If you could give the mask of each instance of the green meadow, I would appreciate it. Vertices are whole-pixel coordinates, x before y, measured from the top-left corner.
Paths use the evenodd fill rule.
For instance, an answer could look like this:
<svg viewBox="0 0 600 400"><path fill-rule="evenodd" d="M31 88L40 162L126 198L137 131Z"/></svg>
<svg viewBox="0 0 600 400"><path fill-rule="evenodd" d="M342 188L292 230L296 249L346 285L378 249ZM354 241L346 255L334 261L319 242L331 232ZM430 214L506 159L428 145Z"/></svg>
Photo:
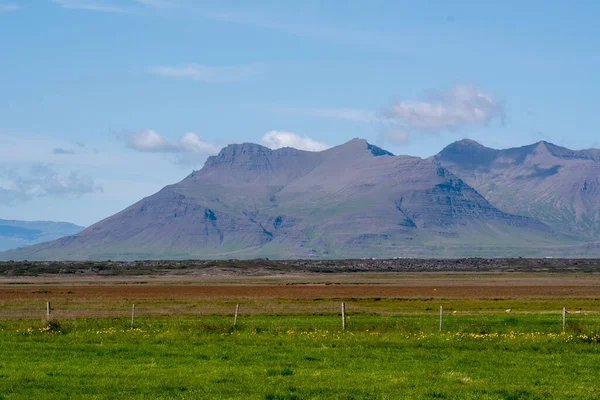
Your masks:
<svg viewBox="0 0 600 400"><path fill-rule="evenodd" d="M439 317L432 311L426 314L381 315L366 313L350 314L343 332L339 314L240 315L236 329L230 315L181 316L175 317L158 316L140 317L132 329L128 317L76 318L54 321L50 324L34 319L7 319L0 321L0 399L379 399L429 398L446 399L600 399L600 320L597 314L570 314L564 334L560 312L509 314L503 312L445 316L443 332L439 333Z"/></svg>

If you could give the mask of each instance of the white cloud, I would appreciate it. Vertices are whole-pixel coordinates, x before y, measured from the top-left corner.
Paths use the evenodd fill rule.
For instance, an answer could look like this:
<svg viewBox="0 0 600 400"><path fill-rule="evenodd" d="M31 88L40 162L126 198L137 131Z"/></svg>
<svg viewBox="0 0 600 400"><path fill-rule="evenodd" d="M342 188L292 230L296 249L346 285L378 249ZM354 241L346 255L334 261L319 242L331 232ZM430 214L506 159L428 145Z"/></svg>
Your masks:
<svg viewBox="0 0 600 400"><path fill-rule="evenodd" d="M129 135L128 140L128 147L141 152L180 153L197 153L208 154L218 152L219 148L213 144L203 141L194 133L190 132L186 133L177 141L173 141L163 138L158 132L151 130L146 130Z"/></svg>
<svg viewBox="0 0 600 400"><path fill-rule="evenodd" d="M139 132L130 135L128 139L128 145L129 147L138 151L149 152L174 152L179 151L176 143L170 142L165 139L158 133L152 130L147 130Z"/></svg>
<svg viewBox="0 0 600 400"><path fill-rule="evenodd" d="M371 122L376 118L376 114L374 112L367 110L347 108L309 108L277 106L273 106L268 109L274 112L285 114L298 115L337 119L355 122Z"/></svg>
<svg viewBox="0 0 600 400"><path fill-rule="evenodd" d="M38 164L30 167L28 171L24 171L19 169L7 170L0 170L0 203L9 205L13 205L36 198L49 196L54 197L70 197L102 191L102 187L96 185L93 178L84 176L72 170L68 176L62 176L52 168L43 164Z"/></svg>
<svg viewBox="0 0 600 400"><path fill-rule="evenodd" d="M92 0L50 0L55 4L63 8L70 9L83 10L96 12L119 13L130 13L130 10L127 9L108 2Z"/></svg>
<svg viewBox="0 0 600 400"><path fill-rule="evenodd" d="M388 109L383 112L384 117L403 122L412 128L424 130L456 130L468 126L485 126L495 118L504 119L504 106L497 97L491 93L470 84L458 84L444 91L432 94L421 99L413 100L400 100L393 103Z"/></svg>
<svg viewBox="0 0 600 400"><path fill-rule="evenodd" d="M199 81L207 83L227 83L244 81L252 77L263 73L265 69L265 65L261 63L255 63L233 66L210 66L192 63L178 66L154 66L149 68L150 72L157 75L176 78L185 78Z"/></svg>
<svg viewBox="0 0 600 400"><path fill-rule="evenodd" d="M330 146L324 143L316 141L306 136L302 137L293 133L284 131L271 130L262 137L262 144L272 149L277 149L285 147L291 147L302 150L313 151L320 151L328 149Z"/></svg>
<svg viewBox="0 0 600 400"><path fill-rule="evenodd" d="M15 11L21 8L20 7L20 6L14 3L0 3L0 13Z"/></svg>
<svg viewBox="0 0 600 400"><path fill-rule="evenodd" d="M189 132L184 134L180 140L180 144L182 148L186 151L200 153L214 153L219 151L218 147L211 143L205 142L201 140L196 134Z"/></svg>

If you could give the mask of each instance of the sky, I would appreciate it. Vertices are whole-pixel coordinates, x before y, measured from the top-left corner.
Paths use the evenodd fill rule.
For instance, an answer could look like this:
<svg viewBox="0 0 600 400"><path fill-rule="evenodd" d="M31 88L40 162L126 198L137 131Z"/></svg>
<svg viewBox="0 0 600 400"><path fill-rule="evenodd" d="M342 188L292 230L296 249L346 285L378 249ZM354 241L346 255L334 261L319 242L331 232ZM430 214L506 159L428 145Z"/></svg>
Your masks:
<svg viewBox="0 0 600 400"><path fill-rule="evenodd" d="M0 0L0 219L66 221L89 226L201 168L206 158L230 143L254 142L273 148L291 146L316 152L360 137L393 153L430 157L452 142L467 137L493 148L518 147L543 140L574 149L600 147L596 115L600 107L600 23L600 2L499 1L304 1L300 2L169 0Z"/></svg>

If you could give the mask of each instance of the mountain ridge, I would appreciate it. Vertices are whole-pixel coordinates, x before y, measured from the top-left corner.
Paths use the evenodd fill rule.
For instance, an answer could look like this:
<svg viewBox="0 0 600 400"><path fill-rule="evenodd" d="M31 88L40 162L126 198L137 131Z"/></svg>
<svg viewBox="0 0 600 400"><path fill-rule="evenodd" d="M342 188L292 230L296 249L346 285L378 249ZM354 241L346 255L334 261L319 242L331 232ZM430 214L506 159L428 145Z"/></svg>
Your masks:
<svg viewBox="0 0 600 400"><path fill-rule="evenodd" d="M541 141L531 145L501 150L474 145L469 142L455 142L433 157L442 165L458 175L477 190L495 206L508 213L532 217L552 226L565 233L578 235L587 240L600 240L600 149L571 150L545 141Z"/></svg>
<svg viewBox="0 0 600 400"><path fill-rule="evenodd" d="M487 200L469 181L480 182L473 177L502 165L519 165L533 157L548 159L547 145L539 143L505 152L488 148L470 140L455 142L433 157L397 156L362 139L356 139L317 153L289 148L273 150L254 143L228 145L216 155L208 158L203 168L143 199L122 211L95 224L78 234L55 241L1 254L0 258L54 259L233 258L326 258L415 256L424 257L552 255L559 251L596 251L596 245L579 242L572 230L558 229L557 225L530 215L508 212ZM555 174L538 161L537 180ZM548 150L566 157L569 153L556 145ZM480 172L472 176L465 173L465 164ZM587 158L576 158L576 162L595 162L588 154Z"/></svg>

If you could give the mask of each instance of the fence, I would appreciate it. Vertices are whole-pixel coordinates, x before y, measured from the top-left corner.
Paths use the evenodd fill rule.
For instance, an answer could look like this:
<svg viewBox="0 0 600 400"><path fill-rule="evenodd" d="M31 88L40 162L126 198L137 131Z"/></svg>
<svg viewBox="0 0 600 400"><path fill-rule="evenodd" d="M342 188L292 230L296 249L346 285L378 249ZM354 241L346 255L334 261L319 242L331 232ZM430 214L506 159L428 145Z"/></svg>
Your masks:
<svg viewBox="0 0 600 400"><path fill-rule="evenodd" d="M565 306L560 312L526 312L522 313L514 312L513 309L497 310L495 312L479 313L467 310L457 311L445 311L443 305L439 305L439 316L429 313L419 313L373 314L357 312L356 314L348 313L346 302L341 302L341 310L338 328L344 331L353 329L362 330L366 328L390 330L395 327L399 330L433 330L434 323L440 333L446 330L467 331L494 331L494 323L498 331L510 329L544 329L556 332L560 327L563 333L569 330L598 330L600 323L597 313L577 310L570 314ZM238 302L231 314L231 329L235 330L239 328L239 321L253 322L259 326L261 319L257 314L246 315L243 319L239 311L243 309ZM290 314L297 317L302 316L306 322L312 320L319 326L323 325L323 320L317 322L317 318L326 319L325 324L335 329L332 323L335 317L335 313L314 315L306 314ZM45 320L51 321L54 315L51 303L47 301L46 306ZM136 328L136 303L131 305L131 328ZM212 315L221 319L221 323L228 318L226 314ZM347 322L351 316L359 321ZM270 315L270 318L279 318L280 314ZM205 319L211 316L204 315L197 318ZM155 318L155 315L147 314L147 318ZM395 324L389 322L391 318L395 318ZM558 315L562 315L562 321L559 319Z"/></svg>

